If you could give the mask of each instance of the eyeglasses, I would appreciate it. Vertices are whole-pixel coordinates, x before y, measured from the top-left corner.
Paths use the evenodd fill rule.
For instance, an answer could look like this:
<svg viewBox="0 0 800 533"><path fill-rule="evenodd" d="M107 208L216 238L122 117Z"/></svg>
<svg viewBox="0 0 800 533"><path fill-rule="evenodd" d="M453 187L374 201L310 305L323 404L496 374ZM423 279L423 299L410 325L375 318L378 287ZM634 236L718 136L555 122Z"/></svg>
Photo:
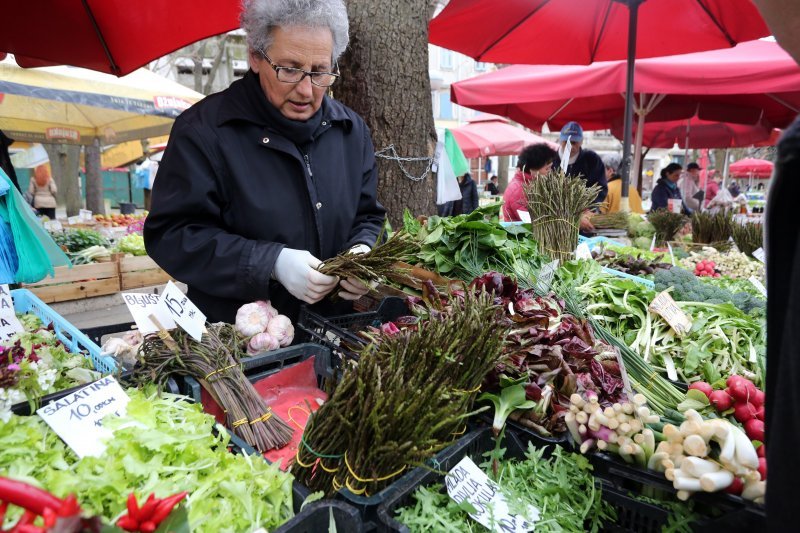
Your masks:
<svg viewBox="0 0 800 533"><path fill-rule="evenodd" d="M311 83L320 87L329 87L333 85L339 77L340 73L326 72L314 72L292 67L286 67L275 65L263 50L258 51L266 60L275 71L278 81L295 84L300 83L306 76L310 77Z"/></svg>

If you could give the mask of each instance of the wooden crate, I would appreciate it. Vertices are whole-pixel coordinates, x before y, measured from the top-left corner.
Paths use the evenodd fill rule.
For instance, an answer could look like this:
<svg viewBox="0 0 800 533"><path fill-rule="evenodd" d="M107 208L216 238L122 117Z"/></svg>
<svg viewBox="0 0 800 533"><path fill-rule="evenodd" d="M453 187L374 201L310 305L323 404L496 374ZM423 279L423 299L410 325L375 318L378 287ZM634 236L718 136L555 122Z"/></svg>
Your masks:
<svg viewBox="0 0 800 533"><path fill-rule="evenodd" d="M119 270L120 290L126 290L162 284L173 278L162 269L148 256L139 256L137 257L126 256L119 258Z"/></svg>
<svg viewBox="0 0 800 533"><path fill-rule="evenodd" d="M71 268L67 267L55 267L55 277L48 277L36 283L30 284L22 284L22 288L28 289L46 303L52 303L113 294L119 292L120 286L119 265L116 261L100 263L95 263L84 265L76 265Z"/></svg>

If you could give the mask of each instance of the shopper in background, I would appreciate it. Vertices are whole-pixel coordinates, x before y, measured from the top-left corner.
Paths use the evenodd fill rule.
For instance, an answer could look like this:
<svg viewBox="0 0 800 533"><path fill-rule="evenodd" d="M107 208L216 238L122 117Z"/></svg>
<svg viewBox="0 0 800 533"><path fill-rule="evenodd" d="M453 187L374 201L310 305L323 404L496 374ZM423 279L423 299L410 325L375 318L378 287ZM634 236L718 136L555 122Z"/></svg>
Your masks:
<svg viewBox="0 0 800 533"><path fill-rule="evenodd" d="M681 192L682 198L687 207L693 211L701 209L700 208L704 194L699 185L701 167L696 162L692 162L687 165L686 171L682 176L678 182L678 186Z"/></svg>
<svg viewBox="0 0 800 533"><path fill-rule="evenodd" d="M582 148L583 136L583 128L576 122L569 122L562 129L559 137L560 149L554 162L554 167L559 168L562 163L562 157L569 152L569 162L565 173L570 176L580 177L586 181L587 188L595 184L601 188L597 196L596 203L600 204L605 200L607 193L607 183L604 163L598 154L591 150Z"/></svg>
<svg viewBox="0 0 800 533"><path fill-rule="evenodd" d="M526 196L524 190L524 185L541 174L546 174L552 170L554 160L557 156L556 151L546 144L533 144L525 147L521 152L518 158L516 172L503 195L503 217L505 221L521 221L520 211L528 212Z"/></svg>
<svg viewBox="0 0 800 533"><path fill-rule="evenodd" d="M706 207L710 207L709 206L711 202L719 192L720 188L721 178L715 176L707 178L707 183L705 191L705 197L704 199Z"/></svg>
<svg viewBox="0 0 800 533"><path fill-rule="evenodd" d="M353 301L369 291L365 285L354 278L340 280L317 271L322 261L348 251L361 252L373 246L384 225L385 210L376 200L378 173L370 131L361 117L326 94L340 75L337 60L348 45L348 19L344 0L246 0L240 20L247 35L249 71L226 90L207 97L181 114L173 125L153 189L152 208L143 230L148 253L163 269L188 285L188 296L208 317L209 322L233 322L239 306L257 300L268 300L282 313L296 320L302 302L324 304L323 313L348 313L324 298L339 285L341 298Z"/></svg>
<svg viewBox="0 0 800 533"><path fill-rule="evenodd" d="M31 204L40 214L47 217L52 220L55 220L57 203L56 199L57 187L50 174L48 167L45 164L35 167L34 171L29 183L28 192L32 196Z"/></svg>
<svg viewBox="0 0 800 533"><path fill-rule="evenodd" d="M456 200L453 209L453 215L468 214L478 208L479 204L479 198L476 184L468 172L463 175L458 177L459 187L461 192L462 198L461 200Z"/></svg>
<svg viewBox="0 0 800 533"><path fill-rule="evenodd" d="M485 188L490 194L490 195L495 196L499 195L498 178L495 174L490 179Z"/></svg>
<svg viewBox="0 0 800 533"><path fill-rule="evenodd" d="M797 448L800 441L800 395L797 390L800 379L800 264L797 259L800 252L800 220L797 216L797 200L800 194L800 118L783 133L778 145L774 171L767 200L765 241L768 297L767 310L766 421L766 450L769 473L766 498L767 520L766 532L797 532L797 481L800 477L800 463L797 459ZM783 0L754 0L779 44L800 64L800 3Z"/></svg>
<svg viewBox="0 0 800 533"><path fill-rule="evenodd" d="M606 199L600 207L601 213L615 213L620 211L622 178L619 172L619 168L621 161L620 155L616 154L610 154L602 157L605 169L608 186L608 193ZM630 212L644 214L641 198L636 188L631 184L629 187L629 204Z"/></svg>
<svg viewBox="0 0 800 533"><path fill-rule="evenodd" d="M677 184L681 176L682 170L682 166L677 163L671 163L661 170L661 176L651 194L651 212L657 209L670 209L670 200L672 200L680 202L680 211L687 215L691 215L691 210L688 209L682 198L681 192Z"/></svg>

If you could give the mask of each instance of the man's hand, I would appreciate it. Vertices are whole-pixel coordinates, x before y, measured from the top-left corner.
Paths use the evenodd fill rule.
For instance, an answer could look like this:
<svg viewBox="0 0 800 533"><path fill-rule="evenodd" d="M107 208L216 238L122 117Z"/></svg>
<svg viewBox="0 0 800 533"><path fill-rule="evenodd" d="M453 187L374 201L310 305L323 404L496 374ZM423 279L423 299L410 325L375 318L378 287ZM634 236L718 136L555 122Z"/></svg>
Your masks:
<svg viewBox="0 0 800 533"><path fill-rule="evenodd" d="M595 228L591 222L590 219L592 215L592 212L587 210L581 215L580 224L580 229L586 232L591 232L595 230Z"/></svg>
<svg viewBox="0 0 800 533"><path fill-rule="evenodd" d="M341 280L340 284L340 291L338 294L343 300L356 300L365 295L370 291L370 288L357 278L349 277L349 278Z"/></svg>
<svg viewBox="0 0 800 533"><path fill-rule="evenodd" d="M287 290L291 294L298 299L310 304L318 302L334 289L339 280L337 277L325 275L316 270L322 262L307 251L288 248L284 248L280 253L275 263L273 275Z"/></svg>

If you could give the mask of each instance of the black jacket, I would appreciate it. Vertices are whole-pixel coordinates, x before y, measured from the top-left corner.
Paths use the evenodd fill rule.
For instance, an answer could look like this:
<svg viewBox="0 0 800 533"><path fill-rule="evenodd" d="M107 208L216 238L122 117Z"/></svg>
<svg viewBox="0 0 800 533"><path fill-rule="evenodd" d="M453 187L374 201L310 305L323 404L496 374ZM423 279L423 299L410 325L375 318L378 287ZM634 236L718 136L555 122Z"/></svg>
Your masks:
<svg viewBox="0 0 800 533"><path fill-rule="evenodd" d="M301 304L271 277L275 262L283 247L307 250L323 261L359 243L373 245L382 228L386 212L376 199L378 174L369 128L354 111L327 97L319 111L324 114L311 144L301 149L270 127L248 101L248 83L254 81L246 76L220 93L211 95L183 113L175 122L154 185L151 209L143 231L148 254L167 272L190 287L188 297L213 321L233 322L239 305L266 298L280 311L294 320Z"/></svg>
<svg viewBox="0 0 800 533"><path fill-rule="evenodd" d="M600 187L595 203L602 203L605 199L608 193L608 187L604 164L596 152L581 148L578 157L574 163L568 165L566 174L570 176L579 176L587 182L587 187L596 185ZM558 155L553 162L553 169L558 169L561 164Z"/></svg>
<svg viewBox="0 0 800 533"><path fill-rule="evenodd" d="M462 197L462 201L456 201L456 206L454 209L454 215L463 214L468 214L478 208L479 204L479 200L476 183L474 181L469 175L467 175L459 184Z"/></svg>

